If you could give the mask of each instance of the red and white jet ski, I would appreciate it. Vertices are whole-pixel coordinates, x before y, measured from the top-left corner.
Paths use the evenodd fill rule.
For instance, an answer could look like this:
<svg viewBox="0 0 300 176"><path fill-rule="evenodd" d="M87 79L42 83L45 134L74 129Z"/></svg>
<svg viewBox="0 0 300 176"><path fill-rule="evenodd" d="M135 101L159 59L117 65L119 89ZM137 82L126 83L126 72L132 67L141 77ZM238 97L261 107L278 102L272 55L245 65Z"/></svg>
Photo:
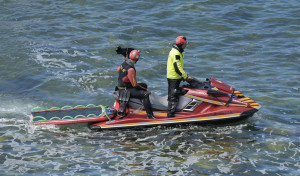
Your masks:
<svg viewBox="0 0 300 176"><path fill-rule="evenodd" d="M253 100L245 96L239 91L219 80L215 78L210 78L203 82L199 82L198 80L194 79L186 85L182 86L180 98L175 117L169 118L167 116L167 109L168 105L167 96L161 96L151 93L150 98L155 119L148 119L142 103L139 99L131 98L128 103L128 107L126 109L127 114L125 118L119 120L117 117L113 117L108 118L104 115L96 122L89 124L90 129L102 130L103 129L118 129L138 127L179 124L207 122L220 122L225 123L229 121L236 121L250 117L262 107L259 104ZM119 105L118 100L116 100L113 107L117 112Z"/></svg>

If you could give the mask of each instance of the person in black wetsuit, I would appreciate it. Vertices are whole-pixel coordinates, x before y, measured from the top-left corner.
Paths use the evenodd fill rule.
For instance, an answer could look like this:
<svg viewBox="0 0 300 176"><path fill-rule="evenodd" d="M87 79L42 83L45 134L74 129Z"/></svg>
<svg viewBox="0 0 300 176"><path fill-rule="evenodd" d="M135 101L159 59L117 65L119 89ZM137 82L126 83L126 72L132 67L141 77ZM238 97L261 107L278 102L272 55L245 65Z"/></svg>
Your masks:
<svg viewBox="0 0 300 176"><path fill-rule="evenodd" d="M151 92L145 85L146 84L141 84L137 83L136 74L136 70L134 66L137 62L140 56L140 51L138 50L132 50L130 53L129 58L131 58L126 61L126 59L117 69L118 74L119 72L118 84L117 88L118 88L120 96L125 97L121 99L125 100L123 101L119 101L119 108L118 115L120 119L124 118L126 116L125 112L125 108L129 99L129 97L137 98L141 99L147 114L148 119L155 119L153 115L153 113L151 105L149 98L149 96Z"/></svg>

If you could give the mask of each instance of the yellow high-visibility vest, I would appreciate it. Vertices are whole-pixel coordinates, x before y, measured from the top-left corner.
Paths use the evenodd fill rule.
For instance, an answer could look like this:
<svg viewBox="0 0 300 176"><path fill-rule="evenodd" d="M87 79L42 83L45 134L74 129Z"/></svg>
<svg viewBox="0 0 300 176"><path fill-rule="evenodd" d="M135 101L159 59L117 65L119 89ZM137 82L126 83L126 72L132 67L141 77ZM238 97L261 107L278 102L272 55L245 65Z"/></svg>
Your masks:
<svg viewBox="0 0 300 176"><path fill-rule="evenodd" d="M183 69L184 63L183 64L184 53L180 53L177 49L173 48L172 49L169 53L167 65L167 78L170 79L181 79L183 77L185 80L188 76L184 71ZM176 62L177 65L179 70L182 74L183 75L178 74L175 70L174 63ZM178 55L180 56L180 60L176 60L176 55Z"/></svg>

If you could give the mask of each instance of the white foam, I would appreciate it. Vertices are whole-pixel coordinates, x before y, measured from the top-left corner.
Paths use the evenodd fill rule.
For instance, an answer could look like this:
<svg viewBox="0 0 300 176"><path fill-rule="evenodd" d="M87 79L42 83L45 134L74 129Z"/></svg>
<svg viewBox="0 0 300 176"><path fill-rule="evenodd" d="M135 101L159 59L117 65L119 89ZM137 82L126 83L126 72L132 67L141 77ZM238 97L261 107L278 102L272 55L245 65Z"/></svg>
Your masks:
<svg viewBox="0 0 300 176"><path fill-rule="evenodd" d="M35 51L36 55L36 59L35 61L42 66L46 68L62 68L74 70L76 67L76 65L74 65L71 63L70 63L63 59L51 58L46 58L51 56L51 54L44 51L37 50ZM64 50L63 52L69 52L65 50Z"/></svg>

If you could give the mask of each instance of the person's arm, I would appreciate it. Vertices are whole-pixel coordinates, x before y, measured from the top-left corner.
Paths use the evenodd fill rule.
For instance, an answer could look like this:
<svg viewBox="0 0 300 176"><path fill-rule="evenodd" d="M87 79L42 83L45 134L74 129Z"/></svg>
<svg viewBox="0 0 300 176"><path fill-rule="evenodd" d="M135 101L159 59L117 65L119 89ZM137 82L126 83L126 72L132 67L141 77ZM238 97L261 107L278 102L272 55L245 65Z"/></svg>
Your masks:
<svg viewBox="0 0 300 176"><path fill-rule="evenodd" d="M132 85L132 87L138 87L145 90L146 91L150 94L151 93L150 89L147 88L142 86L137 83L136 74L135 70L132 68L131 67L128 71L128 73L127 77Z"/></svg>
<svg viewBox="0 0 300 176"><path fill-rule="evenodd" d="M136 77L136 73L134 69L133 68L129 68L131 69L128 69L128 75L127 76L130 81L130 82L132 86L133 87L137 87L138 86Z"/></svg>
<svg viewBox="0 0 300 176"><path fill-rule="evenodd" d="M178 55L174 56L176 57L176 59L174 63L173 63L176 73L183 77L185 79L189 78L188 77L188 76L183 69L183 68L180 62L180 56Z"/></svg>
<svg viewBox="0 0 300 176"><path fill-rule="evenodd" d="M140 87L142 89L146 90L148 89L144 87L139 84L138 83L138 87Z"/></svg>
<svg viewBox="0 0 300 176"><path fill-rule="evenodd" d="M120 65L117 69L117 72L120 73Z"/></svg>

